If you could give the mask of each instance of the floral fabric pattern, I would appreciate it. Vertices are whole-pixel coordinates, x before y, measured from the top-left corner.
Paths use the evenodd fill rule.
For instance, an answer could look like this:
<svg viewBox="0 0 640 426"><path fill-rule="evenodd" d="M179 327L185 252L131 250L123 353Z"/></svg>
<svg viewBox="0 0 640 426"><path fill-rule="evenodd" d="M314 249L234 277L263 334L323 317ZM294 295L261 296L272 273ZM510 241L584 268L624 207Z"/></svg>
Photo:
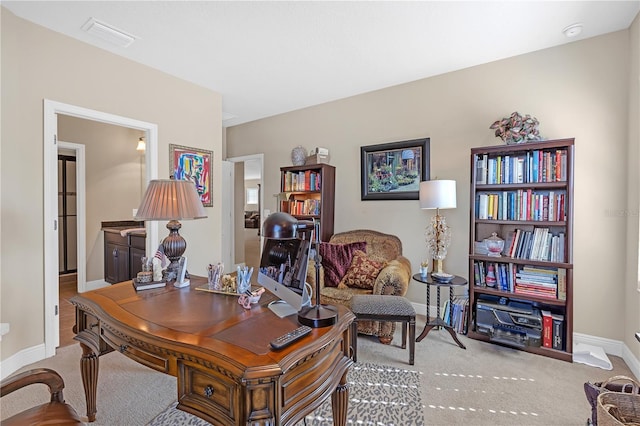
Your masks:
<svg viewBox="0 0 640 426"><path fill-rule="evenodd" d="M352 262L338 286L340 288L344 286L355 288L367 289L372 290L376 279L382 269L386 266L386 262L379 262L369 259L366 253L360 250L356 250L353 255Z"/></svg>

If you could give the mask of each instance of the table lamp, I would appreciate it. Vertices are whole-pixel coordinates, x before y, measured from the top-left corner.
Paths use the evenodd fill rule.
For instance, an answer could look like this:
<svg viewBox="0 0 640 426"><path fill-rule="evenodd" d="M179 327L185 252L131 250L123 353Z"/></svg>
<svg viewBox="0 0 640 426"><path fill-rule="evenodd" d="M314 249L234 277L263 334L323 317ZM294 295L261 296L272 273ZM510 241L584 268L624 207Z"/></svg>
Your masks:
<svg viewBox="0 0 640 426"><path fill-rule="evenodd" d="M420 209L436 209L436 215L432 217L431 223L427 228L425 235L427 243L432 257L437 265L431 276L435 278L446 279L453 276L444 272L442 267L442 263L446 256L451 240L451 231L444 216L440 215L439 209L445 209L456 208L456 182L452 180L432 180L420 182L419 195Z"/></svg>
<svg viewBox="0 0 640 426"><path fill-rule="evenodd" d="M169 281L176 279L180 259L186 249L186 241L178 232L181 227L179 220L198 219L207 217L199 195L193 182L184 180L165 179L167 180L154 180L150 181L134 219L139 220L151 220L156 221L165 220L169 221L166 226L170 233L162 242L164 253L171 262L164 272L164 278Z"/></svg>
<svg viewBox="0 0 640 426"><path fill-rule="evenodd" d="M314 233L313 241L315 268L315 304L312 306L303 306L298 313L298 320L300 324L309 326L313 328L326 327L336 323L338 312L335 307L328 305L322 305L320 302L320 275L321 257L319 253L320 245L319 234L320 223L314 219L313 221L299 221L294 217L287 213L283 212L278 212L272 214L266 218L263 227L263 235L265 238L278 239L293 239L297 237L298 231L313 229Z"/></svg>

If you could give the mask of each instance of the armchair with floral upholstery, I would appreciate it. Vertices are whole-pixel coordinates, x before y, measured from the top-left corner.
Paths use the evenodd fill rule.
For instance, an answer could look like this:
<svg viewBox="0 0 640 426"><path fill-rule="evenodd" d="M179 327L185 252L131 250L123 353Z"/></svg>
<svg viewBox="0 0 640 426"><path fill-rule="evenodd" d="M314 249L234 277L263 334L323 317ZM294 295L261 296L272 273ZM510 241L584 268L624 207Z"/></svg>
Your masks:
<svg viewBox="0 0 640 426"><path fill-rule="evenodd" d="M340 304L350 308L351 298L354 294L369 294L405 296L411 277L411 265L409 260L402 255L402 243L398 237L373 230L354 230L335 234L330 239L328 243L321 243L322 266L320 272L321 303L332 305ZM377 336L382 343L390 344L395 330L395 323L375 321L358 321L358 333ZM307 280L315 289L315 265L312 259L309 263Z"/></svg>

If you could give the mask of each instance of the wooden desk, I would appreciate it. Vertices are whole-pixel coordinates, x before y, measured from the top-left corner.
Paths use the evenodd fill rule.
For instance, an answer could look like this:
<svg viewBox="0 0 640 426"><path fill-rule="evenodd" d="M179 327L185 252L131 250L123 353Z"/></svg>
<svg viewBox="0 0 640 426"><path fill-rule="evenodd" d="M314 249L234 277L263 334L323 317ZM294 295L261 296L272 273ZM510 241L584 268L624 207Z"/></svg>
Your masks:
<svg viewBox="0 0 640 426"><path fill-rule="evenodd" d="M193 414L215 425L293 425L317 408L331 394L335 425L345 425L348 397L346 374L352 363L350 345L350 327L355 315L340 305L338 321L334 326L315 329L309 335L281 351L271 351L269 343L272 339L296 328L298 324L296 315L280 319L265 306L275 297L266 291L258 304L246 311L237 302L237 297L200 291L194 288L207 283L205 278L191 276L191 286L179 289L169 284L163 288L135 292L130 281L78 295L70 300L76 307L76 338L82 346L81 369L89 421L95 421L99 356L115 349L132 359L151 368L177 377L178 408Z"/></svg>

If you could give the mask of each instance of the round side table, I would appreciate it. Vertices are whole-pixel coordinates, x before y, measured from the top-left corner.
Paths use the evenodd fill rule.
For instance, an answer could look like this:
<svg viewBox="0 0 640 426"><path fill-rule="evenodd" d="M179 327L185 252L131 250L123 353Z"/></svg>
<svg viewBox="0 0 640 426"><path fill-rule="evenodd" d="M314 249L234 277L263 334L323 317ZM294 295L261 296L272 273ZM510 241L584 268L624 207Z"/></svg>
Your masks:
<svg viewBox="0 0 640 426"><path fill-rule="evenodd" d="M440 313L441 309L440 296L440 289L444 287L449 287L449 303L451 304L453 300L454 292L453 288L457 286L465 286L468 284L467 280L459 276L454 276L450 282L444 283L438 281L432 278L430 273L425 277L423 277L419 274L415 274L412 278L416 281L427 285L426 290L427 322L421 334L417 337L416 341L419 342L426 337L430 330L436 327L442 327L448 331L454 340L461 348L466 349L466 348L460 341L454 328L442 319ZM430 287L435 285L437 294L437 314L436 318L432 320L429 315L430 297ZM451 323L452 310L450 308L449 319L449 323Z"/></svg>

